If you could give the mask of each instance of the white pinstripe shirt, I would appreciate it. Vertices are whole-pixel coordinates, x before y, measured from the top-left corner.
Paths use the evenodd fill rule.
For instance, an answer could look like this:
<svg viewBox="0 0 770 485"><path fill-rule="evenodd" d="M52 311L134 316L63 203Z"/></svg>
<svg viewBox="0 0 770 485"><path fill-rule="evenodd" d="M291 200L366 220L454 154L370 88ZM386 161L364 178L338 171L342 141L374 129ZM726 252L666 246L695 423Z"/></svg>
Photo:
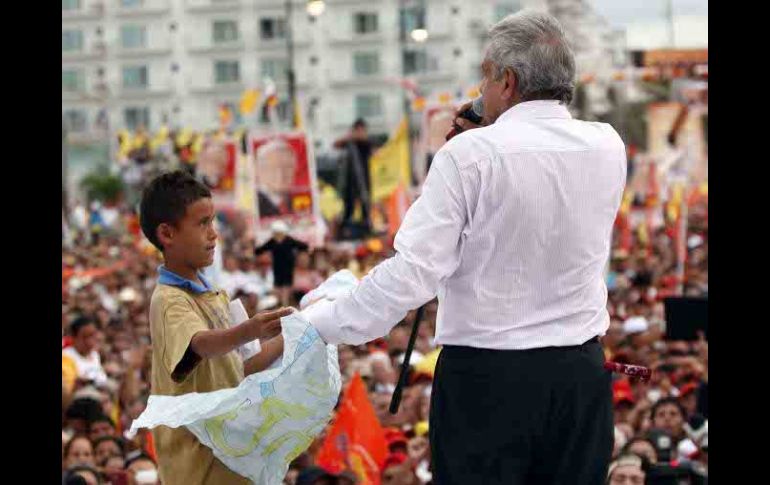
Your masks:
<svg viewBox="0 0 770 485"><path fill-rule="evenodd" d="M324 300L308 308L305 313L327 343L360 344L385 335L406 313L438 295L439 304L436 343L495 349L516 349L576 345L605 333L609 325L604 269L609 256L612 226L619 208L626 179L626 156L623 142L610 125L573 120L565 106L555 101L531 101L516 105L502 114L493 125L461 133L445 145L436 155L421 195L409 210L395 240L396 255L375 267L350 294L334 301Z"/></svg>

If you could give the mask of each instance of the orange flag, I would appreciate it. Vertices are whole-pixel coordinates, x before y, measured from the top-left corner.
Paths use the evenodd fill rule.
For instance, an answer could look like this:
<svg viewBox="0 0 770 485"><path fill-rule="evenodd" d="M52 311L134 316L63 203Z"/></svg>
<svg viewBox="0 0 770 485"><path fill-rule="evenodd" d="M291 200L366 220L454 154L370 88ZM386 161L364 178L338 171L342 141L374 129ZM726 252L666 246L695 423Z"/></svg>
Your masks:
<svg viewBox="0 0 770 485"><path fill-rule="evenodd" d="M388 227L388 233L391 237L395 237L408 208L407 194L402 183L397 188L388 199L387 207Z"/></svg>
<svg viewBox="0 0 770 485"><path fill-rule="evenodd" d="M369 401L364 383L359 374L356 372L343 395L336 418L329 431L316 459L317 464L332 473L339 473L345 470L350 470L357 476L359 485L379 485L381 470L388 452L388 448L383 429L377 418L373 407Z"/></svg>

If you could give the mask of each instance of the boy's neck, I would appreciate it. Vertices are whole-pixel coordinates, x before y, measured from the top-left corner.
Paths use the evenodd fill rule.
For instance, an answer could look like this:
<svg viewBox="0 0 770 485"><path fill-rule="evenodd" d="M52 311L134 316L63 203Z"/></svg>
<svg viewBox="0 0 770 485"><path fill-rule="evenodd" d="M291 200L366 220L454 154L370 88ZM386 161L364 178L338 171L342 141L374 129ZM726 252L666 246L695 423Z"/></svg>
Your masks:
<svg viewBox="0 0 770 485"><path fill-rule="evenodd" d="M170 271L182 277L200 284L203 284L198 275L199 269L197 268L193 268L186 264L166 259L165 263L165 268Z"/></svg>

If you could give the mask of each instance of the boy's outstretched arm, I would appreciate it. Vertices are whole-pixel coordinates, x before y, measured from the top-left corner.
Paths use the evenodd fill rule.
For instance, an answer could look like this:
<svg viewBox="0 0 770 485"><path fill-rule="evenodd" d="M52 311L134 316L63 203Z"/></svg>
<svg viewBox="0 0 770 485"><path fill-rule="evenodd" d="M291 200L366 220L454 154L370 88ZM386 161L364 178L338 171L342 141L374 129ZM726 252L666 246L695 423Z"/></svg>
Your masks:
<svg viewBox="0 0 770 485"><path fill-rule="evenodd" d="M247 376L265 370L277 359L281 357L284 347L284 342L282 334L261 343L261 351L244 362L244 375Z"/></svg>
<svg viewBox="0 0 770 485"><path fill-rule="evenodd" d="M210 358L223 355L251 341L273 335L280 330L280 319L292 313L292 308L283 308L275 311L259 313L244 323L230 328L200 331L194 334L190 342L189 348L200 358Z"/></svg>

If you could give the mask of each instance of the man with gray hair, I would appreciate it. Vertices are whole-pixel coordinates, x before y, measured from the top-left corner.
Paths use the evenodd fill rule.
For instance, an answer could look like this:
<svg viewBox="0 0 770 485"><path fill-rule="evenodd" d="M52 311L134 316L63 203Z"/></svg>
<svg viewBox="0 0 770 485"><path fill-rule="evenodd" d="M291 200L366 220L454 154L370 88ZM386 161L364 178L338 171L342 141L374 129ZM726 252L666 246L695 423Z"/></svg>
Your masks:
<svg viewBox="0 0 770 485"><path fill-rule="evenodd" d="M482 69L483 127L456 118L463 131L437 151L421 195L408 212L394 243L398 254L374 268L349 295L331 301L321 300L308 308L309 318L326 342L358 344L383 336L411 309L439 296L436 341L443 346L435 371L429 425L433 475L437 484L602 484L606 478L613 442L611 375L603 368L604 356L599 339L609 327L604 269L609 257L611 233L626 181L625 146L610 125L573 120L566 106L574 94L575 60L559 22L547 14L524 10L493 25Z"/></svg>

